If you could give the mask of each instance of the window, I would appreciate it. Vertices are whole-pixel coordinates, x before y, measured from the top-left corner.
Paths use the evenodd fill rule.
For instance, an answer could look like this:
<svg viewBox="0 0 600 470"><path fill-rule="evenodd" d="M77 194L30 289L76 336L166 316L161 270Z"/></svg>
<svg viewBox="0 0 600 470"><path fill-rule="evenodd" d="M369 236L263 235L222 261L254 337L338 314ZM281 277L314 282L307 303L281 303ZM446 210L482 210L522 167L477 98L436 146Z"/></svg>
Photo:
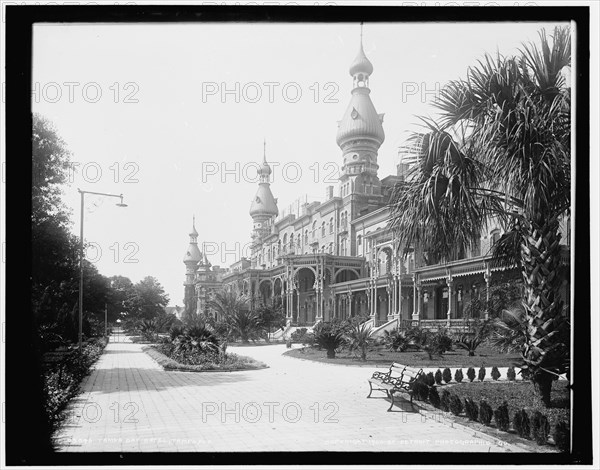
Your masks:
<svg viewBox="0 0 600 470"><path fill-rule="evenodd" d="M330 218L329 227L329 233L332 234L333 234L334 230L333 222L333 218Z"/></svg>
<svg viewBox="0 0 600 470"><path fill-rule="evenodd" d="M304 235L304 241L305 245L307 245L309 241L308 230L305 230Z"/></svg>
<svg viewBox="0 0 600 470"><path fill-rule="evenodd" d="M301 244L301 236L300 232L297 236L297 246L300 250Z"/></svg>
<svg viewBox="0 0 600 470"><path fill-rule="evenodd" d="M287 234L288 233L284 234L283 241L283 242L284 247L287 243Z"/></svg>
<svg viewBox="0 0 600 470"><path fill-rule="evenodd" d="M481 246L480 239L477 239L473 245L472 246L472 255L473 257L477 257L481 255Z"/></svg>
<svg viewBox="0 0 600 470"><path fill-rule="evenodd" d="M362 245L362 237L363 236L359 235L357 237L357 245L360 246Z"/></svg>
<svg viewBox="0 0 600 470"><path fill-rule="evenodd" d="M333 243L330 243L329 246L329 254L333 254Z"/></svg>
<svg viewBox="0 0 600 470"><path fill-rule="evenodd" d="M491 245L492 247L500 238L500 233L499 229L493 229L490 235Z"/></svg>
<svg viewBox="0 0 600 470"><path fill-rule="evenodd" d="M322 222L321 229L321 236L324 237L326 233L325 224L325 222Z"/></svg>
<svg viewBox="0 0 600 470"><path fill-rule="evenodd" d="M316 221L314 221L312 227L312 238L316 238L316 225L317 225Z"/></svg>

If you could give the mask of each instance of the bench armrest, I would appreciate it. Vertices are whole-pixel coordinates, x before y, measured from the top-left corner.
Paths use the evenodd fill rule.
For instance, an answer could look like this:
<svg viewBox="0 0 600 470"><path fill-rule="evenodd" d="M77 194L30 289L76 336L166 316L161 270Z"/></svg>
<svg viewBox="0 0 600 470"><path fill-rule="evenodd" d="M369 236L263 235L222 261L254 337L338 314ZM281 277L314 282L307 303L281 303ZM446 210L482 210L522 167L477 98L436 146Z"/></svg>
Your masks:
<svg viewBox="0 0 600 470"><path fill-rule="evenodd" d="M388 379L391 373L390 369L386 371L375 371L373 374L371 378L374 379L379 379L383 380Z"/></svg>

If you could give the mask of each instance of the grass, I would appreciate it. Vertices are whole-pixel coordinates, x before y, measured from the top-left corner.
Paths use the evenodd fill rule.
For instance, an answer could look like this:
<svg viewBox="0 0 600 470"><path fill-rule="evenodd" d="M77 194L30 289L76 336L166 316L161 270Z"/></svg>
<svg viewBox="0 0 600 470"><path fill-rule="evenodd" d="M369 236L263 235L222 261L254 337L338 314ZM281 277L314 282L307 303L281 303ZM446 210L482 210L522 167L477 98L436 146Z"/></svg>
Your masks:
<svg viewBox="0 0 600 470"><path fill-rule="evenodd" d="M366 366L389 366L393 361L410 366L431 367L479 367L483 366L488 367L507 367L519 361L519 354L502 354L489 347L481 346L476 351L475 356L469 357L467 351L460 349L448 352L439 358L429 359L427 353L420 351L391 352L381 345L369 350L366 361L361 361L359 356L346 350L336 353L336 359L327 359L325 350L309 347L291 350L286 352L288 356L332 364Z"/></svg>
<svg viewBox="0 0 600 470"><path fill-rule="evenodd" d="M152 358L167 371L183 371L196 372L219 371L235 371L263 369L268 367L266 364L249 357L228 353L224 361L218 362L207 362L200 364L183 364L176 361L161 352L154 346L145 346L141 349Z"/></svg>

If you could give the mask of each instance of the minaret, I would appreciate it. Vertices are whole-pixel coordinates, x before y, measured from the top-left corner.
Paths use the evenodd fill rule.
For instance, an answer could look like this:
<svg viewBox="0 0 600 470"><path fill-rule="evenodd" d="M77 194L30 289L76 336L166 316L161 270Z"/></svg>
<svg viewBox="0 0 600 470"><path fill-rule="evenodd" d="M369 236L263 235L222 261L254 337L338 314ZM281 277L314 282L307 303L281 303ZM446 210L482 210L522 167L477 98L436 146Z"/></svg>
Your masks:
<svg viewBox="0 0 600 470"><path fill-rule="evenodd" d="M188 314L196 311L195 278L198 267L198 263L202 260L202 255L197 244L198 233L195 227L195 215L193 218L193 227L191 232L189 235L190 241L185 255L183 261L186 267L186 275L184 285L184 304L185 308L184 315Z"/></svg>
<svg viewBox="0 0 600 470"><path fill-rule="evenodd" d="M256 264L256 251L264 237L270 234L272 219L278 215L277 201L273 196L270 187L270 176L272 171L266 160L266 139L264 143L262 167L258 170L259 180L259 186L254 199L253 199L249 213L253 220L251 260L254 267Z"/></svg>
<svg viewBox="0 0 600 470"><path fill-rule="evenodd" d="M378 166L377 161L378 151L384 140L385 136L382 124L384 114L378 114L370 98L369 79L373 71L373 66L364 53L362 38L362 24L359 50L357 55L350 67L349 72L353 79L353 85L350 102L342 119L338 123L336 141L343 153L343 165L340 177L340 183L346 190L344 196L350 193L369 194L380 194L380 184L377 174Z"/></svg>

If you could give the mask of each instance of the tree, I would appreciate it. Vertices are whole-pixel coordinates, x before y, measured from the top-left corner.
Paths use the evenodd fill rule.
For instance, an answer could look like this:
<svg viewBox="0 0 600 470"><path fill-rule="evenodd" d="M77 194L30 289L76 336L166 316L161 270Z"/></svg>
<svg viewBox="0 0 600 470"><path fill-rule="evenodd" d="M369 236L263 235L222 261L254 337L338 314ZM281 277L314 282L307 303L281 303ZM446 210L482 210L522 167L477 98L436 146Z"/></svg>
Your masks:
<svg viewBox="0 0 600 470"><path fill-rule="evenodd" d="M345 323L336 320L326 323L320 321L314 329L315 343L318 347L326 350L327 354L327 358L335 358L336 350L346 344L346 334L348 327L347 323Z"/></svg>
<svg viewBox="0 0 600 470"><path fill-rule="evenodd" d="M161 315L169 301L168 296L164 293L164 289L157 279L151 276L146 276L144 279L134 285L132 293L125 301L125 306L129 313L129 316L135 320L149 319L153 319Z"/></svg>
<svg viewBox="0 0 600 470"><path fill-rule="evenodd" d="M365 323L352 326L348 334L349 347L351 351L357 350L360 351L362 361L366 361L368 348L373 342L372 336L373 330L371 326Z"/></svg>
<svg viewBox="0 0 600 470"><path fill-rule="evenodd" d="M217 292L209 303L208 306L217 312L218 317L225 328L217 326L216 330L224 330L226 336L234 340L239 338L244 343L258 339L263 335L265 330L258 314L250 309L248 297L237 293L231 290L222 290L221 292Z"/></svg>
<svg viewBox="0 0 600 470"><path fill-rule="evenodd" d="M275 330L285 325L285 315L283 312L281 301L273 301L272 303L265 305L260 305L256 310L260 325L269 335L274 328Z"/></svg>
<svg viewBox="0 0 600 470"><path fill-rule="evenodd" d="M559 219L568 215L570 208L570 98L571 90L564 77L564 69L570 67L571 43L569 27L557 27L550 42L544 30L540 32L541 45L525 44L517 57L487 56L475 67L469 68L467 79L452 81L443 89L436 105L442 114L439 120L423 119L428 131L411 135L407 149L417 160L405 183L399 185L394 196L392 225L404 246L419 246L445 260L450 260L477 242L490 220L498 220L505 226L505 233L495 245L493 251L495 261L519 267L523 281L523 302L527 325L526 340L522 350L522 367L532 381L538 397L545 405L549 405L552 379L564 371L568 348L560 339L568 325L563 315L559 291L562 282L561 269Z"/></svg>

